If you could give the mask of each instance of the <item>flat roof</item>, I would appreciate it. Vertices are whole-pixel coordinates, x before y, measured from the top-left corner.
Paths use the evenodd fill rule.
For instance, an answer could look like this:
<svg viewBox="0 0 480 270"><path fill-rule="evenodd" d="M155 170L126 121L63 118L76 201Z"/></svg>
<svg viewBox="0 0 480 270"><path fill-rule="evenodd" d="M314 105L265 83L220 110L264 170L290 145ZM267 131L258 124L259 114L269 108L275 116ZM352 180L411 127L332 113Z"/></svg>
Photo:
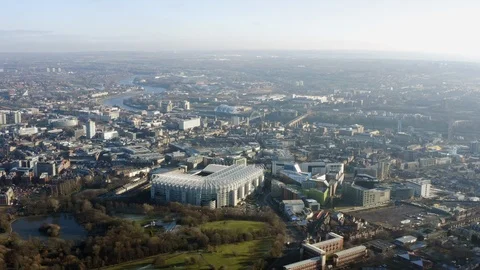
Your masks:
<svg viewBox="0 0 480 270"><path fill-rule="evenodd" d="M285 269L295 268L306 264L311 263L317 262L321 260L321 257L314 257L312 258L300 261L295 263L289 264L284 266Z"/></svg>
<svg viewBox="0 0 480 270"><path fill-rule="evenodd" d="M365 246L361 245L359 246L353 247L351 248L336 252L332 255L335 255L339 257L347 255L350 253L355 252L359 252L363 251L367 249Z"/></svg>

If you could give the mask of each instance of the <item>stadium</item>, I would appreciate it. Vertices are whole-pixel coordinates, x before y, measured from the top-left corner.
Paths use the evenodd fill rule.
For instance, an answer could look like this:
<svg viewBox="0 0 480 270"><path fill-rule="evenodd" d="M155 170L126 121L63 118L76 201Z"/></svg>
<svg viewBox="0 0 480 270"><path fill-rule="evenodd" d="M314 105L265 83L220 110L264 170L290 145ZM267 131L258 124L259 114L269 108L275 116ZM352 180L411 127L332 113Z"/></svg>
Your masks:
<svg viewBox="0 0 480 270"><path fill-rule="evenodd" d="M204 169L194 174L186 174L181 171L177 171L160 174L152 174L151 179L152 186L151 191L151 199L160 202L179 202L185 204L204 206L212 208L217 208L227 206L235 206L247 196L259 188L263 187L264 176L263 172L264 170L263 166L251 165L237 165L227 166L214 164L210 164Z"/></svg>

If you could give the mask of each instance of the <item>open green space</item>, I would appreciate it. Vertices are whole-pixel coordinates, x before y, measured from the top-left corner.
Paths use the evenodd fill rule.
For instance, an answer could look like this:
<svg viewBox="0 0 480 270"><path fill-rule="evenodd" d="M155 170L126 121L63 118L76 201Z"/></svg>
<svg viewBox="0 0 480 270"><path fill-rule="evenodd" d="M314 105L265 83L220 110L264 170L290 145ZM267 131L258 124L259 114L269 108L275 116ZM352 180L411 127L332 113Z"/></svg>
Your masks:
<svg viewBox="0 0 480 270"><path fill-rule="evenodd" d="M154 260L157 256L153 256L140 260L125 263L105 268L107 270L123 270L146 269L209 269L209 265L214 265L217 269L223 266L229 269L248 269L255 261L264 257L271 247L272 243L272 239L263 239L261 240L256 240L234 244L222 245L215 248L214 251L188 252L163 255L165 262L162 267L154 267L152 264ZM192 257L195 258L196 263L192 265L188 265L184 262Z"/></svg>
<svg viewBox="0 0 480 270"><path fill-rule="evenodd" d="M231 220L227 220L225 221L221 221L209 222L202 225L201 224L201 229L212 230L228 230L244 232L263 230L266 226L267 225L263 222L253 221Z"/></svg>

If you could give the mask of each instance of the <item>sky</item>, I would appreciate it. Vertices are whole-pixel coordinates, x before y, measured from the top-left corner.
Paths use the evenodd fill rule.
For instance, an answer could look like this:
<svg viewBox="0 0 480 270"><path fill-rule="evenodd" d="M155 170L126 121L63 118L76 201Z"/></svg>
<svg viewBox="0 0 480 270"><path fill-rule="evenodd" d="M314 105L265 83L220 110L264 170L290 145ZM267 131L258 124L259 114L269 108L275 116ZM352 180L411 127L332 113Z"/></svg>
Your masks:
<svg viewBox="0 0 480 270"><path fill-rule="evenodd" d="M55 52L84 51L154 51L177 50L356 50L429 53L459 56L480 59L480 37L478 30L480 23L480 1L475 0L265 0L74 0L0 0L0 52Z"/></svg>

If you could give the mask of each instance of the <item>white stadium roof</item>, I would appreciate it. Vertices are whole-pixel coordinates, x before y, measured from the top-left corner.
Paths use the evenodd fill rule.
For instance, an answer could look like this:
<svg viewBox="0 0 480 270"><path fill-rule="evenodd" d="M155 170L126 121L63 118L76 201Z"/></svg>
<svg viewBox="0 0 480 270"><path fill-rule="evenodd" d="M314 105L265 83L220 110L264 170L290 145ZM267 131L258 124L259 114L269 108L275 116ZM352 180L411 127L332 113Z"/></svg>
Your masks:
<svg viewBox="0 0 480 270"><path fill-rule="evenodd" d="M194 188L214 188L242 183L247 179L257 175L263 175L264 168L262 166L250 165L240 165L224 166L215 164L214 166L210 165L205 168L204 172L213 172L209 175L205 176L187 174L175 172L171 172L162 174L152 174L152 184L158 184Z"/></svg>

